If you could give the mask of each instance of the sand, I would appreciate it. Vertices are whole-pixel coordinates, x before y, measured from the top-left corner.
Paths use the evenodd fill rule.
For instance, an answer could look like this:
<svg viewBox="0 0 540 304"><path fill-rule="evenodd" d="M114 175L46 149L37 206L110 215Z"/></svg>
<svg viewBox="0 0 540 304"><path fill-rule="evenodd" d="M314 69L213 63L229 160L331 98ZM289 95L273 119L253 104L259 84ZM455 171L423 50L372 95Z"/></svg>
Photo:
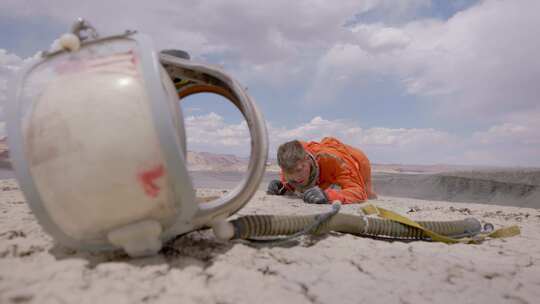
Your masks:
<svg viewBox="0 0 540 304"><path fill-rule="evenodd" d="M224 243L217 241L210 230L193 232L173 240L156 256L132 260L120 252L100 253L80 252L55 244L36 222L14 180L0 180L0 303L362 303L538 303L540 296L540 209L479 204L421 200L384 196L370 202L376 205L390 209L418 220L436 220L459 219L470 216L493 223L497 227L518 224L523 234L513 238L488 240L479 245L450 245L426 242L390 242L337 233L332 233L322 237L303 237L293 245L269 247L254 246L240 241ZM239 214L305 214L329 211L329 206L308 205L297 199L272 196L259 192ZM201 189L198 195L205 196L219 195L223 190ZM358 214L358 205L347 205L342 208L342 212Z"/></svg>

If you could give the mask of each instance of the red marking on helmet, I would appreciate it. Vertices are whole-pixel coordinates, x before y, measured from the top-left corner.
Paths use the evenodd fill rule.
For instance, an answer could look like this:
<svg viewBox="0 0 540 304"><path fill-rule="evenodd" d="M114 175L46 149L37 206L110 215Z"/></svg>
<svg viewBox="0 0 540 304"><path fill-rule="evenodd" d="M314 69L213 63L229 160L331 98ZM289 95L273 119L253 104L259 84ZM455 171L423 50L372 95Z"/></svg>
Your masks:
<svg viewBox="0 0 540 304"><path fill-rule="evenodd" d="M142 184L145 192L148 196L156 198L159 193L160 189L155 183L155 180L160 178L164 175L165 171L163 165L159 165L151 169L143 172L138 175L138 177Z"/></svg>
<svg viewBox="0 0 540 304"><path fill-rule="evenodd" d="M132 64L136 65L138 64L138 60L137 56L133 50L129 50L128 52L131 56L131 62Z"/></svg>

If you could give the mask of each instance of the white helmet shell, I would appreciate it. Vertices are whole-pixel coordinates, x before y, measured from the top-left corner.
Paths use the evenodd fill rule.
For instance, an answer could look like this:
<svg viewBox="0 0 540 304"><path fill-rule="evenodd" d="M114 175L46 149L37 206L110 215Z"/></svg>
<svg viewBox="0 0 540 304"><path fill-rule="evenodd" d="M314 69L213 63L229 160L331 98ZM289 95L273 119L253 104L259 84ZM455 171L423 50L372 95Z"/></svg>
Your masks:
<svg viewBox="0 0 540 304"><path fill-rule="evenodd" d="M132 54L121 54L86 62L78 70L60 75L49 83L36 103L29 119L25 134L29 165L38 190L45 206L54 222L69 236L80 241L102 240L111 229L143 219L153 219L165 223L172 220L177 211L173 202L162 154L150 110L148 95ZM165 86L173 87L169 77L162 77ZM171 103L177 102L177 97L168 95Z"/></svg>

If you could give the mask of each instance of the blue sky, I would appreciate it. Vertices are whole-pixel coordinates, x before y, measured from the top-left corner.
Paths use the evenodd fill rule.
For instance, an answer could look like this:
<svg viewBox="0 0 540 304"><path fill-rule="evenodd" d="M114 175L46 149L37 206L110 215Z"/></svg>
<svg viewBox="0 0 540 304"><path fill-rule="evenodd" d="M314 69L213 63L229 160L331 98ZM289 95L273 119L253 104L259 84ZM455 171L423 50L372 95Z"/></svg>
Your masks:
<svg viewBox="0 0 540 304"><path fill-rule="evenodd" d="M536 15L540 8L540 2L532 0L442 1L429 0L309 1L178 1L174 6L168 1L138 2L130 1L19 1L5 0L0 3L0 97L5 102L6 81L27 58L50 46L55 39L68 30L75 17L84 16L102 33L114 33L129 29L136 29L152 36L158 48L181 48L190 52L194 60L220 65L243 84L262 110L268 123L272 156L280 143L291 139L318 140L325 136L334 136L363 149L373 162L428 164L438 163L505 166L540 166L540 104L539 100L540 60L540 20ZM204 95L190 98L183 103L190 149L244 155L249 151L249 134L237 111L219 97Z"/></svg>

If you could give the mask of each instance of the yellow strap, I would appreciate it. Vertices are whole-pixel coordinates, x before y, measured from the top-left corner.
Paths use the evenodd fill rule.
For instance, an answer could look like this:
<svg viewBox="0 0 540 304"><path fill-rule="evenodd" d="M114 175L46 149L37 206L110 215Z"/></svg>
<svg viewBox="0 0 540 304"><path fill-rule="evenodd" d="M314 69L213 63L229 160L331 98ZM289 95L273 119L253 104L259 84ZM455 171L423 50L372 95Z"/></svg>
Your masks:
<svg viewBox="0 0 540 304"><path fill-rule="evenodd" d="M504 227L487 234L487 237L494 238L503 238L515 236L520 234L520 229L517 225L513 225L508 227Z"/></svg>
<svg viewBox="0 0 540 304"><path fill-rule="evenodd" d="M425 228L414 221L392 211L369 204L361 208L366 215L376 214L381 217L387 219L407 225L421 230L434 241L448 243L446 244L463 243L475 243L483 240L487 237L494 238L501 238L514 236L520 234L520 229L516 225L499 229L488 234L480 234L472 238L463 238L457 239L441 235Z"/></svg>

